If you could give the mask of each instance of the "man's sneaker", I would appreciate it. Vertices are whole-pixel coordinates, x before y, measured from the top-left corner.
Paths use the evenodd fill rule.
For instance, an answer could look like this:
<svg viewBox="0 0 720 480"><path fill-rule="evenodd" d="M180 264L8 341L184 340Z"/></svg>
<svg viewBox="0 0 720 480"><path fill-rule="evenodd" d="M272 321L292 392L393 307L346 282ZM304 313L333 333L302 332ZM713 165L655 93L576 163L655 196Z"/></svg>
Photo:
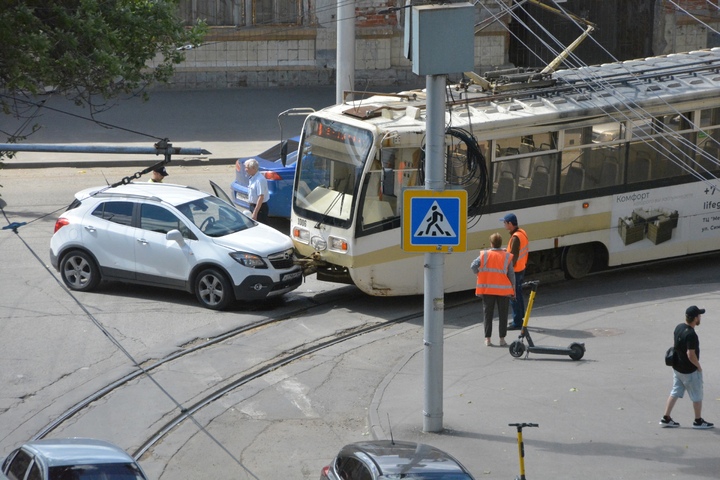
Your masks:
<svg viewBox="0 0 720 480"><path fill-rule="evenodd" d="M714 424L708 422L701 418L693 422L693 428L698 429L709 429L714 428Z"/></svg>
<svg viewBox="0 0 720 480"><path fill-rule="evenodd" d="M679 423L674 421L672 418L665 416L660 420L659 424L664 428L674 428L681 427ZM695 427L698 428L702 428L700 427Z"/></svg>

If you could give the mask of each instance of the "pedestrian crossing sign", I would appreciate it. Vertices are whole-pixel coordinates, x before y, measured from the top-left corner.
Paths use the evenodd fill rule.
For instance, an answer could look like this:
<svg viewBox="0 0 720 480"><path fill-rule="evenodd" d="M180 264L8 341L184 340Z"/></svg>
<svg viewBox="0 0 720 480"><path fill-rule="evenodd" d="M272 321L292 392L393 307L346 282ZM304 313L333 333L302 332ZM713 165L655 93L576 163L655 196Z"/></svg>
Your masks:
<svg viewBox="0 0 720 480"><path fill-rule="evenodd" d="M402 247L404 251L413 252L439 253L462 252L466 251L467 203L467 192L463 189L458 190L436 191L421 189L404 189L403 194L402 229Z"/></svg>

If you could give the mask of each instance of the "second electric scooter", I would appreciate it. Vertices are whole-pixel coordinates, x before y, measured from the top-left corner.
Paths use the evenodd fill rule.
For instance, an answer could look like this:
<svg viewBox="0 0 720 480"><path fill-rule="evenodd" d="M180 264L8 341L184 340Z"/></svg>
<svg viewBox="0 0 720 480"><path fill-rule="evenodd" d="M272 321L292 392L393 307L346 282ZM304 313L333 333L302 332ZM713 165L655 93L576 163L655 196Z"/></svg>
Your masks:
<svg viewBox="0 0 720 480"><path fill-rule="evenodd" d="M584 343L573 342L567 347L561 347L541 346L535 345L527 328L537 289L538 281L523 282L523 287L531 286L531 292L520 335L517 340L513 341L509 346L509 351L512 356L516 358L520 357L526 352L526 357L531 353L562 355L569 355L572 360L580 360L584 355L585 351L585 347ZM527 340L527 346L523 342Z"/></svg>
<svg viewBox="0 0 720 480"><path fill-rule="evenodd" d="M522 433L522 429L525 427L539 427L539 424L529 423L512 423L508 426L513 426L517 428L517 435L518 451L520 471L520 475L515 477L515 480L526 480L525 472L524 459L524 445Z"/></svg>

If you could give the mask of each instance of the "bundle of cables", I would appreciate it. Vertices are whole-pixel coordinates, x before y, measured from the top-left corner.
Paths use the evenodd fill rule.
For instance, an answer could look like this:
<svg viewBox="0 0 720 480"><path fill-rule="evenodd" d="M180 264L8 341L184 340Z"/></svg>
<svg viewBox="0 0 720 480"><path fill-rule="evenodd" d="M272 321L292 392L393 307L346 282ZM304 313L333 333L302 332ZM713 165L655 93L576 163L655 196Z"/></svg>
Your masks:
<svg viewBox="0 0 720 480"><path fill-rule="evenodd" d="M479 217L483 206L487 201L490 190L489 186L488 167L486 161L474 136L466 130L449 126L445 133L454 139L446 145L446 153L445 157L446 167L446 184L463 188L468 191L468 217ZM424 164L425 159L423 155L422 160L423 164L420 169L420 184L424 183L423 175L425 171Z"/></svg>

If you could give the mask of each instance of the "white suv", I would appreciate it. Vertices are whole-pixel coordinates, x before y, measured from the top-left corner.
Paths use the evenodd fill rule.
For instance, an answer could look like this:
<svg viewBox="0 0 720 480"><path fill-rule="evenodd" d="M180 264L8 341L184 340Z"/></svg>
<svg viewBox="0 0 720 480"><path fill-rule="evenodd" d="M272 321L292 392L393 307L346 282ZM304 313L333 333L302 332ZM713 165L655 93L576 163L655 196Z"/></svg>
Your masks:
<svg viewBox="0 0 720 480"><path fill-rule="evenodd" d="M159 183L131 183L115 187L95 187L78 192L75 200L56 223L50 251L51 263L60 273L65 284L72 290L89 291L95 288L102 279L174 288L194 292L203 307L218 310L225 308L234 300L253 300L284 294L297 288L302 283L302 270L295 262L293 246L289 237L242 214L224 200L190 187Z"/></svg>

